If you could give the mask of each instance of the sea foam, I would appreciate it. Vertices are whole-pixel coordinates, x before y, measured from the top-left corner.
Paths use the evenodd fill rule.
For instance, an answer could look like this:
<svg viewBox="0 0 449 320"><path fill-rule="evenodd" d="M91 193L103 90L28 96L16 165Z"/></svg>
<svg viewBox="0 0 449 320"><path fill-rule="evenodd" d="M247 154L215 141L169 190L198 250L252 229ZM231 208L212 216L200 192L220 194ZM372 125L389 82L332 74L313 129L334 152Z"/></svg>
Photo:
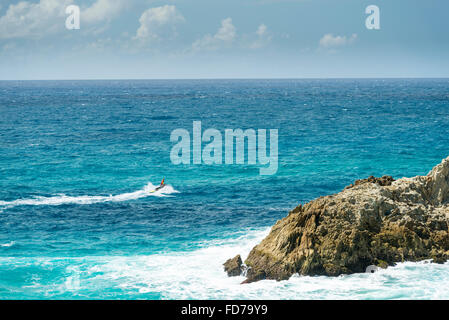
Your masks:
<svg viewBox="0 0 449 320"><path fill-rule="evenodd" d="M242 285L243 277L228 277L223 269L223 261L240 253L245 260L251 248L268 234L269 229L250 231L248 235L233 239L211 242L203 248L188 252L157 254L149 256L116 257L86 270L90 274L98 273L98 280L113 282L134 298L143 299L156 295L163 299L448 299L449 295L446 284L449 280L449 264L439 265L427 261L416 263L408 262L373 273L362 273L336 277L295 275L284 281L266 280Z"/></svg>
<svg viewBox="0 0 449 320"><path fill-rule="evenodd" d="M240 253L244 259L253 247L269 233L269 229L248 230L231 238L204 242L196 250L162 253L147 255L69 257L0 257L0 271L13 269L18 272L32 273L35 277L32 287L26 287L19 281L14 291L15 296L0 293L0 298L20 297L23 290L31 298L48 297L60 298L127 299L445 299L449 298L447 287L449 279L449 263L441 265L425 261L417 263L408 262L373 273L362 273L336 277L295 275L284 281L266 280L242 285L243 277L227 277L222 264L228 258ZM48 270L52 270L52 279L47 279Z"/></svg>

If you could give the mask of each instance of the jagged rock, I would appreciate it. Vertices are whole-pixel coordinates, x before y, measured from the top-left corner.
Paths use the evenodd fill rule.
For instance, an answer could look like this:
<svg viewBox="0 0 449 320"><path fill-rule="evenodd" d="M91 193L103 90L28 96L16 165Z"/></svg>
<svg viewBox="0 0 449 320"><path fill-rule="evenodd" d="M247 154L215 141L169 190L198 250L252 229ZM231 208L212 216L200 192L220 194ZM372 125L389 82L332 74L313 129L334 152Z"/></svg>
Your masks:
<svg viewBox="0 0 449 320"><path fill-rule="evenodd" d="M355 183L348 186L344 189L348 189L361 184L366 183L375 183L381 186L390 186L395 180L390 176L384 176L380 178L377 178L373 176L370 176L370 177L366 179L356 180Z"/></svg>
<svg viewBox="0 0 449 320"><path fill-rule="evenodd" d="M259 244L253 248L245 262L248 267L246 282L268 279L284 280L296 273L303 275L321 275L334 276L365 271L368 266L376 265L382 267L405 261L417 261L429 259L439 263L447 261L449 254L449 157L438 165L426 176L419 176L412 178L403 178L395 181L390 176L360 180L337 194L319 198L304 205L300 205L273 226L268 236Z"/></svg>
<svg viewBox="0 0 449 320"><path fill-rule="evenodd" d="M242 260L240 255L238 255L231 259L229 259L222 265L224 266L224 270L227 272L228 276L238 276L241 274L242 270Z"/></svg>

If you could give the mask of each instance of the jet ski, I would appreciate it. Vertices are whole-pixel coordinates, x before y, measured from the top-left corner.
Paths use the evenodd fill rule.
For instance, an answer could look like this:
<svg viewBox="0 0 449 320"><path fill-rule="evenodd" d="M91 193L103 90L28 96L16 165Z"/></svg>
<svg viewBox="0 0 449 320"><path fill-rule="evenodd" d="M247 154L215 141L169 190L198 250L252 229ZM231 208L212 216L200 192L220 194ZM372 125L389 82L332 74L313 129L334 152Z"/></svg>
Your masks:
<svg viewBox="0 0 449 320"><path fill-rule="evenodd" d="M150 192L152 193L158 191L164 188L165 186L165 181L164 183L165 177L161 182L159 186L155 188L156 189Z"/></svg>

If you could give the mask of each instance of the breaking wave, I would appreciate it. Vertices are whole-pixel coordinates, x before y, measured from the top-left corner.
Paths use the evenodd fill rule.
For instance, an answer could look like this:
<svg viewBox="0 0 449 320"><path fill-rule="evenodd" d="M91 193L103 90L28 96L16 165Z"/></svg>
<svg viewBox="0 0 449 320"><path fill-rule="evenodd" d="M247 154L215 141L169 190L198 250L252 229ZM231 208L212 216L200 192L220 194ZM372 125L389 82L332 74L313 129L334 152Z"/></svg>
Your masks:
<svg viewBox="0 0 449 320"><path fill-rule="evenodd" d="M148 255L68 257L0 257L0 277L13 269L17 273L32 274L34 281L33 286L25 286L23 281L17 281L15 290L8 292L0 292L0 298L22 298L25 294L30 298L49 298L130 299L447 299L449 295L447 284L449 280L449 263L441 265L426 261L414 263L409 261L387 269L382 269L375 273L361 273L336 277L295 275L286 281L264 280L250 284L240 285L244 277L228 277L223 269L223 262L239 253L245 258L253 247L270 232L269 228L246 231L244 235L238 237L204 242L203 246L192 251L171 252ZM47 270L54 270L49 279Z"/></svg>

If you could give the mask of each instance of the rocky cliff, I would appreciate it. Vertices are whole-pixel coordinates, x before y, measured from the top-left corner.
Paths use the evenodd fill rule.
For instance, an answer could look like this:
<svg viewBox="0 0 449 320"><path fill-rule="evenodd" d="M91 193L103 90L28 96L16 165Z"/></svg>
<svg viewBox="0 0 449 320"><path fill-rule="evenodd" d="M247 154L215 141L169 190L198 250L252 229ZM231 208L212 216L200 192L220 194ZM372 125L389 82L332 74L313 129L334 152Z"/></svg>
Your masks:
<svg viewBox="0 0 449 320"><path fill-rule="evenodd" d="M324 275L333 276L361 272L373 265L384 267L403 261L417 261L430 258L435 262L445 262L449 256L449 157L438 165L426 176L419 176L412 178L403 178L395 181L391 177L371 178L357 181L338 194L321 197L304 205L300 205L273 226L268 236L252 249L245 262L247 268L247 283L263 279L285 280L295 273L302 275ZM234 262L233 268L235 276L237 268Z"/></svg>

